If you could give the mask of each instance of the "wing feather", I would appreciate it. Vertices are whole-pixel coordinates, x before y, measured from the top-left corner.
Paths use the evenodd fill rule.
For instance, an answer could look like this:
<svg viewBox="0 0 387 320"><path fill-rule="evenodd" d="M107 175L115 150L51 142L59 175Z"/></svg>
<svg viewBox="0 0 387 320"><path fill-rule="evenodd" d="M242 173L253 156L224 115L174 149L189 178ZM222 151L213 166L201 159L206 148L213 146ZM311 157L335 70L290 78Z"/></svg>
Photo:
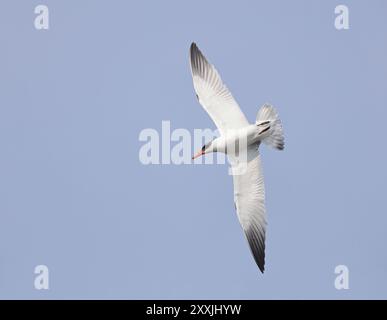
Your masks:
<svg viewBox="0 0 387 320"><path fill-rule="evenodd" d="M200 104L201 104L215 123L221 134L225 133L228 129L238 129L247 126L249 123L237 103L228 89L223 83L220 76L214 66L208 62L195 43L192 43L190 50L190 62L194 88Z"/></svg>
<svg viewBox="0 0 387 320"><path fill-rule="evenodd" d="M239 220L244 231L252 253L257 264L262 273L264 272L265 256L265 236L266 228L265 205L265 196L264 183L259 152L257 146L250 146L248 152L247 162L242 164L246 166L244 170L236 170L236 163L234 159L233 173L234 189L234 197L235 205Z"/></svg>

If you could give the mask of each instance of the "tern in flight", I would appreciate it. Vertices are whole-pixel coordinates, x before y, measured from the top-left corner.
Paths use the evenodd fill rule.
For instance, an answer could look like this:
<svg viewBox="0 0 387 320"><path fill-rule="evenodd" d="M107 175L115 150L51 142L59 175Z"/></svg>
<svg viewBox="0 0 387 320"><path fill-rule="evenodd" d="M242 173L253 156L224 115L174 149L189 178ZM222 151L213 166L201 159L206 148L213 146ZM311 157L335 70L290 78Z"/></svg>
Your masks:
<svg viewBox="0 0 387 320"><path fill-rule="evenodd" d="M234 186L234 201L239 221L243 229L252 253L260 271L264 273L265 255L265 233L266 229L264 180L263 179L259 149L261 142L278 150L284 150L284 138L281 122L275 109L270 104L265 104L259 109L255 124L250 124L230 92L223 83L219 74L213 65L209 63L196 44L192 43L190 49L190 63L194 87L198 101L208 113L220 132L220 136L206 144L202 148L192 159L213 152L222 152L226 154L231 164Z"/></svg>

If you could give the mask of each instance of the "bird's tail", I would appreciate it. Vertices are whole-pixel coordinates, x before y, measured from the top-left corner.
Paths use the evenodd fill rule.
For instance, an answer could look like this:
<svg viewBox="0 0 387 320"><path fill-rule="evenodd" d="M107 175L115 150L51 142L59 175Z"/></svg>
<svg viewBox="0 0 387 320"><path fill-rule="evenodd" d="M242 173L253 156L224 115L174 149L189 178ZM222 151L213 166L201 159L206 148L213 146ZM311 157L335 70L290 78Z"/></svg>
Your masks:
<svg viewBox="0 0 387 320"><path fill-rule="evenodd" d="M260 109L257 115L256 125L261 128L260 134L262 134L262 142L269 146L270 146L279 150L284 150L284 138L282 125L278 115L274 107L269 104L264 104Z"/></svg>

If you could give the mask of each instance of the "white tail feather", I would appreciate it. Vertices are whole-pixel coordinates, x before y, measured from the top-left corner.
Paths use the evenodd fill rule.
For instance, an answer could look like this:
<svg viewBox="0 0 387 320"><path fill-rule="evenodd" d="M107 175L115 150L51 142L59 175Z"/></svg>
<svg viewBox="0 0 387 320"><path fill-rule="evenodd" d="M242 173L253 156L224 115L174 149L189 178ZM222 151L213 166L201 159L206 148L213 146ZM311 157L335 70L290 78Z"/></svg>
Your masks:
<svg viewBox="0 0 387 320"><path fill-rule="evenodd" d="M284 138L282 125L278 115L274 107L269 104L264 104L260 109L258 113L256 121L256 125L265 125L271 128L267 130L267 134L265 134L265 138L263 138L262 142L267 145L280 150L284 150Z"/></svg>

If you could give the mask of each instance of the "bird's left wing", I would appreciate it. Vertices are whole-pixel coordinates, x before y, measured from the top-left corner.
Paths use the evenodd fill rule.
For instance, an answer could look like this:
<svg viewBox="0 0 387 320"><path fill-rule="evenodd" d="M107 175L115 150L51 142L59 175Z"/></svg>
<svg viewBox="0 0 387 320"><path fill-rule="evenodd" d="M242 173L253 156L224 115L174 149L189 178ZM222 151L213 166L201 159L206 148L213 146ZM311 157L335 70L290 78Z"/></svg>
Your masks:
<svg viewBox="0 0 387 320"><path fill-rule="evenodd" d="M235 164L237 159L230 160L235 163L232 167L233 172L234 192L234 197L235 205L239 220L241 224L250 247L251 251L258 266L262 273L264 272L265 256L265 232L266 228L265 207L264 203L265 199L264 183L260 157L257 144L247 148L247 161L238 165L238 170ZM239 167L243 165L242 169Z"/></svg>
<svg viewBox="0 0 387 320"><path fill-rule="evenodd" d="M190 50L190 62L194 88L200 103L210 116L218 128L222 135L231 129L239 129L248 125L249 125L248 121L230 92L223 82L215 67L209 63L195 43L192 43Z"/></svg>

